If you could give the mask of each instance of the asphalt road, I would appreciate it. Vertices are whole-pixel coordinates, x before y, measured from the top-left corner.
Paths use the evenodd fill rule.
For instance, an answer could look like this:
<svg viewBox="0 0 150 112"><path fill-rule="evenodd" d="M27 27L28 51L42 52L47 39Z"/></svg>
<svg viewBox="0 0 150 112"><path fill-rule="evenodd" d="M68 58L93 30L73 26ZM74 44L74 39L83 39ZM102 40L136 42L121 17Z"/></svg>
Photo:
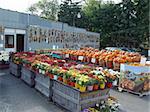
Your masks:
<svg viewBox="0 0 150 112"><path fill-rule="evenodd" d="M27 85L21 80L9 74L9 70L0 70L0 112L66 112L66 110L60 107L55 105L51 102L48 101L47 98L42 95L33 88L31 88ZM148 109L150 103L149 96L146 96L141 98L137 95L135 95L125 92L121 93L116 90L111 90L110 93L110 95L116 97L121 105L121 109L122 108L128 112L150 112Z"/></svg>

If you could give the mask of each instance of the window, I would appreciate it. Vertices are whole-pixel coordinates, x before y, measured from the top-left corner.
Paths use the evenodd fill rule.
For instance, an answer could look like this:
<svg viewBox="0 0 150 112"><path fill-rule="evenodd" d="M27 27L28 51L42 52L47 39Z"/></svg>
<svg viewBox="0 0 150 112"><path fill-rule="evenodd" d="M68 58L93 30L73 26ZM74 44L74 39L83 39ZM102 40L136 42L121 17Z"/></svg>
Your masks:
<svg viewBox="0 0 150 112"><path fill-rule="evenodd" d="M5 35L5 48L14 48L14 35Z"/></svg>

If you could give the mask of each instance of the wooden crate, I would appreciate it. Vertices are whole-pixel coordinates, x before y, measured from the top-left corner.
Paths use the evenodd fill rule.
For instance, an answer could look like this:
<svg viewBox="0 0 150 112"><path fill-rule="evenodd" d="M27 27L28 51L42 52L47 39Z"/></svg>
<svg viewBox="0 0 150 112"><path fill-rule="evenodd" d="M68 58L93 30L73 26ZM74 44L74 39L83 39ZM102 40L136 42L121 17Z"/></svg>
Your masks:
<svg viewBox="0 0 150 112"><path fill-rule="evenodd" d="M72 112L80 112L84 109L90 107L97 105L96 104L101 102L101 100L106 100L108 98L109 90L109 89L93 91L91 92L81 92L76 89L62 83L57 81L54 81L53 86L53 94L52 98L54 102L60 105L66 109Z"/></svg>
<svg viewBox="0 0 150 112"><path fill-rule="evenodd" d="M51 99L52 97L52 92L53 80L52 80L47 76L45 77L44 75L40 74L36 74L35 82L35 86L36 90L37 90L42 94Z"/></svg>
<svg viewBox="0 0 150 112"><path fill-rule="evenodd" d="M34 87L35 83L35 73L33 72L29 69L23 66L21 70L21 79L30 86L33 87Z"/></svg>

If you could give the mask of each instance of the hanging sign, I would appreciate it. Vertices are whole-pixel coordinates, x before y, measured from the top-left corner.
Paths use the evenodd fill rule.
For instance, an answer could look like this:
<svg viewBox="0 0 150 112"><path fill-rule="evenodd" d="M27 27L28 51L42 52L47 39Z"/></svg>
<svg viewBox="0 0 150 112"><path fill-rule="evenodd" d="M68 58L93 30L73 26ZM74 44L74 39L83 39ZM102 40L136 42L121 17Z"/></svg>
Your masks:
<svg viewBox="0 0 150 112"><path fill-rule="evenodd" d="M145 65L146 63L146 59L148 58L144 57L141 57L140 63L141 65Z"/></svg>

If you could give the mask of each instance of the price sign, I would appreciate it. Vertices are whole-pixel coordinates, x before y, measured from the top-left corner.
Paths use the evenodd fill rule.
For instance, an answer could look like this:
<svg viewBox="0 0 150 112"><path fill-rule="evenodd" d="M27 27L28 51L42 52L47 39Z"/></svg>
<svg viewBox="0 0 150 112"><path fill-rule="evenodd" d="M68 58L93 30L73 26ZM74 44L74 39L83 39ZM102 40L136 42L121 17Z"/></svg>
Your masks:
<svg viewBox="0 0 150 112"><path fill-rule="evenodd" d="M79 60L83 60L84 57L83 56L79 56L78 59Z"/></svg>
<svg viewBox="0 0 150 112"><path fill-rule="evenodd" d="M116 79L114 82L113 80L113 85L116 86L117 86L117 82L118 83Z"/></svg>
<svg viewBox="0 0 150 112"><path fill-rule="evenodd" d="M95 57L94 59L93 57L91 60L92 63L95 63L96 61Z"/></svg>
<svg viewBox="0 0 150 112"><path fill-rule="evenodd" d="M141 57L140 63L141 65L145 65L146 61L147 58L145 57Z"/></svg>
<svg viewBox="0 0 150 112"><path fill-rule="evenodd" d="M69 54L65 54L65 57L68 58L69 58Z"/></svg>

